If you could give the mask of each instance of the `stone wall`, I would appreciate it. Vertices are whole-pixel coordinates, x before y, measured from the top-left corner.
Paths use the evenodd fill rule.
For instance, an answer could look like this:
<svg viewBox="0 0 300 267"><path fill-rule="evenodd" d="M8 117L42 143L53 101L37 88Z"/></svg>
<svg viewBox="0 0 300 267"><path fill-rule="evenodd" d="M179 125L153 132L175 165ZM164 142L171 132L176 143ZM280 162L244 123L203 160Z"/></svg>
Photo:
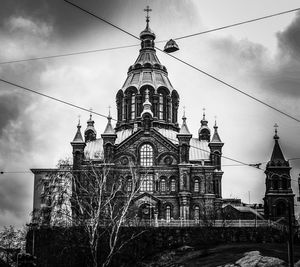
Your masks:
<svg viewBox="0 0 300 267"><path fill-rule="evenodd" d="M285 242L286 238L283 233L271 228L202 228L198 227L188 228L173 228L169 227L161 228L129 228L127 227L122 229L120 236L120 241L128 240L133 233L143 232L140 236L129 242L126 246L114 259L112 266L135 266L137 262L145 258L167 249L179 247L185 245L201 248L209 247L217 244L237 242L263 242L267 243L278 242ZM35 255L37 256L38 266L75 267L81 267L88 266L89 262L89 252L87 244L87 240L81 228L68 228L70 229L54 228L49 229L44 228L29 231L27 238L27 252L32 253L33 237L34 236ZM107 252L106 241L107 237L103 236L100 242L99 261L104 257Z"/></svg>

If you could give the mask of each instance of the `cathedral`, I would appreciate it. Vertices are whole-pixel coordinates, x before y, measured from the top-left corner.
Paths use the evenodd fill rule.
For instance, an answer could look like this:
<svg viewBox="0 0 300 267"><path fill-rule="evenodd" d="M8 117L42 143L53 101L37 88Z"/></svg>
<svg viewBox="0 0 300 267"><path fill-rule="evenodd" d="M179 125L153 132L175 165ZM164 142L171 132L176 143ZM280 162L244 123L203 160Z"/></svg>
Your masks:
<svg viewBox="0 0 300 267"><path fill-rule="evenodd" d="M126 189L130 190L132 181L131 172L132 165L137 171L141 181L139 194L134 200L139 209L138 213L139 217L146 218L155 214L160 219L200 219L200 214L202 209L211 210L222 207L221 185L223 173L221 169L221 157L223 144L218 133L218 128L216 124L212 133L204 114L197 138L193 137L188 128L185 115L183 115L181 124L178 119L179 95L170 82L167 69L158 59L155 48L155 33L150 29L148 18L146 28L140 33L141 47L136 61L129 67L126 79L121 89L116 92L117 119L116 126L112 126L110 115L104 132L98 138L91 115L87 123L83 139L80 125L74 139L71 143L73 150L73 169L79 169L88 161L96 164L103 163L110 163L110 171L114 173L114 177L120 178L127 183Z"/></svg>
<svg viewBox="0 0 300 267"><path fill-rule="evenodd" d="M212 211L221 211L225 203L222 198L222 180L223 172L221 168L222 148L224 144L221 140L216 122L211 130L203 113L197 137L193 137L189 130L184 113L181 122L178 118L179 95L168 78L168 72L166 67L162 65L156 54L155 45L155 35L149 26L149 17L147 16L146 27L140 34L141 47L135 63L129 67L126 80L120 90L116 91L116 101L117 115L115 128L112 124L112 119L109 113L107 124L101 135L97 134L91 113L83 134L79 123L74 139L71 143L73 151L73 171L80 171L90 164L97 166L109 166L110 179L122 180L125 185L122 190L126 193L132 191L133 181L132 172L136 174L140 181L139 190L132 203L138 208L135 216L141 219L152 219L168 221L175 220L202 220L204 215ZM289 163L285 160L278 142L277 130L274 137L275 142L272 156L266 168L266 191L264 201L264 212L265 218L275 220L285 215L288 207L293 206L294 196L291 188L290 169ZM35 175L34 210L38 210L43 206L42 189L37 190L36 186L46 173L57 171L54 169L31 169ZM244 212L246 208L236 207L236 211Z"/></svg>

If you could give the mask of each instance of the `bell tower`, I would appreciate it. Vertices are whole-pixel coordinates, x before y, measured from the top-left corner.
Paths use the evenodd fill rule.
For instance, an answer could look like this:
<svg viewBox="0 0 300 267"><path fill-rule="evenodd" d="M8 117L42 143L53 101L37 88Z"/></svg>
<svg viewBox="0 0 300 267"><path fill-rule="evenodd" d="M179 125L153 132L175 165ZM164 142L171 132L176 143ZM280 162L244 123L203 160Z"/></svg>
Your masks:
<svg viewBox="0 0 300 267"><path fill-rule="evenodd" d="M292 218L294 218L294 196L291 186L291 180L290 173L291 167L289 166L289 162L285 160L283 153L279 144L279 138L277 128L279 127L275 124L274 146L270 161L267 163L265 172L266 176L266 190L264 200L264 211L266 219L277 220L281 218L287 219L288 213L287 213L289 208L292 212Z"/></svg>

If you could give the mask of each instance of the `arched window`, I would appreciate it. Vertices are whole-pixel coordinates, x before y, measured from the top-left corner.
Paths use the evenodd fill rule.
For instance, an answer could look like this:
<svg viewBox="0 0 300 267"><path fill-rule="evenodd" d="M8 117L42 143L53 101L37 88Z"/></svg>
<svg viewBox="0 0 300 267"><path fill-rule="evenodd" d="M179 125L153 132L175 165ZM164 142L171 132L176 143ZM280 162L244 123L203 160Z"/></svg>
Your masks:
<svg viewBox="0 0 300 267"><path fill-rule="evenodd" d="M132 94L131 99L131 119L134 120L135 118L135 94Z"/></svg>
<svg viewBox="0 0 300 267"><path fill-rule="evenodd" d="M176 190L176 182L174 178L172 180L171 178L170 187L171 192L175 192Z"/></svg>
<svg viewBox="0 0 300 267"><path fill-rule="evenodd" d="M152 166L153 164L153 150L152 146L148 144L145 144L141 147L140 152L140 162L141 166L147 167L148 166Z"/></svg>
<svg viewBox="0 0 300 267"><path fill-rule="evenodd" d="M282 201L280 201L280 202L276 204L276 215L277 217L284 216L286 215L286 211L287 209L286 204Z"/></svg>
<svg viewBox="0 0 300 267"><path fill-rule="evenodd" d="M140 191L143 192L153 192L153 175L149 174L143 174L141 177L141 182Z"/></svg>
<svg viewBox="0 0 300 267"><path fill-rule="evenodd" d="M166 221L169 222L170 222L171 218L171 207L172 206L168 205L166 207Z"/></svg>
<svg viewBox="0 0 300 267"><path fill-rule="evenodd" d="M159 119L162 120L163 120L163 103L164 105L163 100L163 95L161 94L159 94Z"/></svg>
<svg viewBox="0 0 300 267"><path fill-rule="evenodd" d="M127 181L127 192L131 192L132 190L132 180L130 177Z"/></svg>
<svg viewBox="0 0 300 267"><path fill-rule="evenodd" d="M199 179L195 179L194 184L194 192L199 192Z"/></svg>
<svg viewBox="0 0 300 267"><path fill-rule="evenodd" d="M200 216L199 206L195 206L194 213L194 218L197 222L198 220L199 222Z"/></svg>
<svg viewBox="0 0 300 267"><path fill-rule="evenodd" d="M162 178L160 184L160 190L161 192L165 192L166 190L166 182L165 178Z"/></svg>

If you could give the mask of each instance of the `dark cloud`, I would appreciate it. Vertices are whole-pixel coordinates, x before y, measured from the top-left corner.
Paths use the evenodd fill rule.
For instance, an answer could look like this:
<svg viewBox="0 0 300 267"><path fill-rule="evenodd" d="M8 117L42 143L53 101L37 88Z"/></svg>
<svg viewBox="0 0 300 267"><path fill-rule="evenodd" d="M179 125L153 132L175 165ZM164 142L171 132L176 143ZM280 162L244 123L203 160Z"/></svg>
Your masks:
<svg viewBox="0 0 300 267"><path fill-rule="evenodd" d="M17 95L16 95L9 94L7 95L0 96L0 137L2 136L3 132L3 131L9 123L10 122L18 118L19 115L22 109L24 109L24 103L21 98Z"/></svg>
<svg viewBox="0 0 300 267"><path fill-rule="evenodd" d="M232 69L237 69L234 75L238 74L248 78L252 79L252 83L257 84L263 91L276 93L276 96L287 98L286 99L295 97L300 98L300 17L300 13L298 13L290 25L284 30L277 34L277 39L278 49L275 55L272 56L268 49L260 44L254 43L246 39L240 40L230 37L221 38L212 40L212 47L217 52L219 66L225 74L232 75Z"/></svg>
<svg viewBox="0 0 300 267"><path fill-rule="evenodd" d="M295 18L291 24L283 31L278 33L277 35L278 41L278 45L280 49L282 54L291 56L292 57L300 57L300 12L298 12Z"/></svg>
<svg viewBox="0 0 300 267"><path fill-rule="evenodd" d="M99 29L105 25L102 22L79 10L67 3L61 0L21 0L23 1L15 0L5 0L1 2L0 16L1 24L5 24L8 19L13 16L29 18L38 23L41 22L46 22L53 25L55 34L64 39L75 38L79 35L81 35L92 28L97 28ZM122 6L124 7L130 0L115 0L117 1L103 0L97 1L93 0L79 1L73 0L73 2L84 8L109 20L122 13Z"/></svg>

